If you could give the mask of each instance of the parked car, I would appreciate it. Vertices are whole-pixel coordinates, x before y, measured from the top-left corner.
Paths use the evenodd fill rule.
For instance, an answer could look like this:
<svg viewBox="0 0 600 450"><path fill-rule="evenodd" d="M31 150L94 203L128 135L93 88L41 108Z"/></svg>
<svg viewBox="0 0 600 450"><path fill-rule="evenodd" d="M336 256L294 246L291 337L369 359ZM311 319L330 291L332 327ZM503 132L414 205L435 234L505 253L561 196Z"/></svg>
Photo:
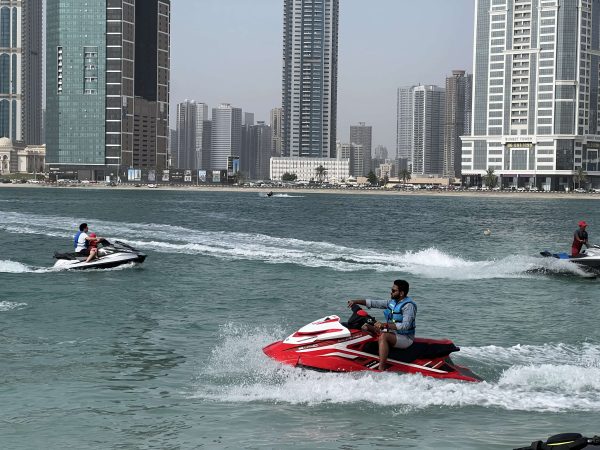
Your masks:
<svg viewBox="0 0 600 450"><path fill-rule="evenodd" d="M580 193L585 193L586 191L585 189L581 188L577 188L573 190L575 191L573 192Z"/></svg>

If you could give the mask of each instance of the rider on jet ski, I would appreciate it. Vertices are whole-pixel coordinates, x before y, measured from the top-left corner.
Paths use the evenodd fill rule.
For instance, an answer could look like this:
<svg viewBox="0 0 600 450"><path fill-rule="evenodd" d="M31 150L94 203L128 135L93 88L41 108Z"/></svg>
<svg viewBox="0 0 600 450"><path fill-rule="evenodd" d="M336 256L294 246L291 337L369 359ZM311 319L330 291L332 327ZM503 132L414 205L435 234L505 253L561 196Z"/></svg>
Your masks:
<svg viewBox="0 0 600 450"><path fill-rule="evenodd" d="M414 301L407 295L409 291L409 283L404 280L395 280L391 289L391 296L390 300L357 299L347 301L350 308L354 305L364 305L368 308L376 308L385 309L384 313L386 322L376 322L374 326L368 325L363 325L369 332L378 334L380 365L380 370L385 370L390 347L404 349L410 347L414 341L416 324L416 319L417 307Z"/></svg>
<svg viewBox="0 0 600 450"><path fill-rule="evenodd" d="M79 231L74 237L74 242L75 252L80 255L88 257L86 263L97 257L97 247L90 247L90 243L93 241L99 241L103 239L97 236L91 237L88 233L88 227L87 223L82 223L79 227Z"/></svg>

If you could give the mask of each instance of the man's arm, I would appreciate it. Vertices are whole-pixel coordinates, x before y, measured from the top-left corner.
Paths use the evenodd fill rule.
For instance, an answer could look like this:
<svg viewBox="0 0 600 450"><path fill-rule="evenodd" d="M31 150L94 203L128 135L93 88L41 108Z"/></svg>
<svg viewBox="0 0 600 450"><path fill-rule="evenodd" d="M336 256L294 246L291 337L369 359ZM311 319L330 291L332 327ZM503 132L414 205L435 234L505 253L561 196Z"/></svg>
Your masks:
<svg viewBox="0 0 600 450"><path fill-rule="evenodd" d="M369 308L373 308L386 309L389 301L387 300L364 299L357 299L355 300L348 300L348 306L351 307L355 304L359 305L363 305Z"/></svg>

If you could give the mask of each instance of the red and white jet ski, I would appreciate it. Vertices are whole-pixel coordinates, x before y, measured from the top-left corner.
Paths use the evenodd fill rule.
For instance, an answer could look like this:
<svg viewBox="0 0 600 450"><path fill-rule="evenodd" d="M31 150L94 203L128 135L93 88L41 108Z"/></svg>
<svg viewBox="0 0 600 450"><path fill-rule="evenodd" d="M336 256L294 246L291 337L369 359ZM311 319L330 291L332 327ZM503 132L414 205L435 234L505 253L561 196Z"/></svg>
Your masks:
<svg viewBox="0 0 600 450"><path fill-rule="evenodd" d="M353 308L353 314L348 323L341 323L339 317L335 315L324 317L305 326L284 340L273 343L263 348L265 354L275 360L288 365L322 371L340 372L375 371L379 370L378 337L360 329L363 323L374 323L374 319L356 305ZM461 350L450 341L420 338L415 338L414 343L407 349L390 349L386 372L416 373L436 378L477 382L483 380L469 369L455 364L450 357L450 353Z"/></svg>

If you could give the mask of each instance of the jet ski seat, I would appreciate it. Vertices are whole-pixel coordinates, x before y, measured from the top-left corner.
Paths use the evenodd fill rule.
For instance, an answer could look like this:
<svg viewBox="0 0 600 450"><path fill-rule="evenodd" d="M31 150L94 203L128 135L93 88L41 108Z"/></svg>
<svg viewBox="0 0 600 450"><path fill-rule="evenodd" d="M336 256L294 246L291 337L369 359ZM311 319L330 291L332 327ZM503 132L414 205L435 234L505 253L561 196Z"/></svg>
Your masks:
<svg viewBox="0 0 600 450"><path fill-rule="evenodd" d="M390 350L388 358L403 362L411 362L417 359L428 358L437 358L460 350L460 348L456 346L450 341L432 341L425 339L416 338L414 343L406 349L400 349L394 348ZM378 355L378 342L371 342L365 345L364 351L375 355Z"/></svg>

